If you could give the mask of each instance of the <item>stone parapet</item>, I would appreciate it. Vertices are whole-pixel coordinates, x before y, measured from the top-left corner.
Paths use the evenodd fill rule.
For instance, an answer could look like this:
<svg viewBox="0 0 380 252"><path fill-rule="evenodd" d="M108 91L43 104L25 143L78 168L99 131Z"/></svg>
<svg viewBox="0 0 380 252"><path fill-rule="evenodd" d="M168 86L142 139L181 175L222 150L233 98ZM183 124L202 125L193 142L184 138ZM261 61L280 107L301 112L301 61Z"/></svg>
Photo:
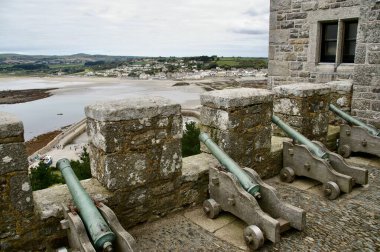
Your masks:
<svg viewBox="0 0 380 252"><path fill-rule="evenodd" d="M198 155L183 158L182 175L175 181L165 181L159 185L153 186L150 191L145 187L140 187L133 190L123 190L111 191L107 189L95 178L79 181L90 196L96 200L104 203L114 211L123 227L128 228L143 222L156 220L168 214L191 206L198 205L208 198L208 175L209 167L215 167L219 162L211 155L203 153ZM23 248L44 251L52 251L60 246L67 246L66 235L66 231L58 228L59 222L63 217L62 208L62 204L68 204L72 203L72 197L66 185L57 185L49 188L33 192L36 217L36 222L32 223L28 226L30 234L25 240L29 244ZM150 205L146 204L146 200L151 201Z"/></svg>
<svg viewBox="0 0 380 252"><path fill-rule="evenodd" d="M28 226L33 216L33 202L32 189L28 175L28 166L26 148L23 139L23 135L24 131L22 122L12 115L4 112L0 112L0 196L1 200L0 221L0 251L7 251L13 248L15 243L20 243L19 238L28 233Z"/></svg>
<svg viewBox="0 0 380 252"><path fill-rule="evenodd" d="M241 166L255 169L261 176L265 176L265 173L270 154L271 142L271 126L270 126L273 104L273 94L270 90L242 88L240 89L229 89L209 92L201 95L201 130L209 134L216 143L233 159ZM208 152L207 148L202 145L201 148L203 152Z"/></svg>
<svg viewBox="0 0 380 252"><path fill-rule="evenodd" d="M146 98L138 100L120 101L127 106L131 114L117 115L125 112L122 106L116 102L117 111L104 104L88 106L87 111L89 116L88 121L91 143L91 160L95 173L94 178L86 180L80 182L91 197L106 204L114 211L123 227L127 228L148 221L153 221L168 214L196 204L201 204L208 196L208 171L210 166L215 166L219 163L214 157L208 154L202 154L186 158L182 161L181 150L182 122L179 105L171 104L168 100L161 98ZM24 143L14 143L0 144L0 169L0 179L2 204L0 223L0 251L52 251L59 247L68 246L66 230L60 228L59 223L62 218L62 205L72 204L72 198L66 185L58 185L32 193L27 174L27 158ZM10 122L16 122L22 126L21 122L8 115L0 114L0 118L11 118ZM7 121L3 120L0 127L7 129ZM98 175L100 173L109 173L106 178ZM106 114L107 109L111 109L112 117ZM137 112L133 112L132 104L136 104ZM131 117L133 113L140 119ZM20 166L15 166L12 162L16 162ZM93 141L97 137L101 141ZM142 116L146 112L147 117ZM164 131L166 137L162 137ZM112 133L116 132L113 138ZM92 109L97 111L93 113Z"/></svg>
<svg viewBox="0 0 380 252"><path fill-rule="evenodd" d="M181 186L182 162L181 144L182 132L182 119L180 106L160 97L145 97L133 99L100 103L88 106L85 110L87 118L87 130L90 141L90 158L92 176L96 178L104 187L113 192L113 196L109 201L109 205L118 215L121 222L128 226L141 222L158 218L177 208L181 207L179 196ZM185 200L185 195L180 199Z"/></svg>
<svg viewBox="0 0 380 252"><path fill-rule="evenodd" d="M131 99L97 104L86 107L87 124L90 143L91 164L92 174L106 187L111 190L137 187L161 180L171 179L181 174L181 153L182 119L179 104L172 104L169 100L157 97L149 98Z"/></svg>
<svg viewBox="0 0 380 252"><path fill-rule="evenodd" d="M330 103L336 106L341 110L349 114L350 114L351 109L352 93L352 87L353 85L352 80L344 80L340 81L332 81L325 84L331 88L330 97ZM345 123L345 121L330 111L329 120L329 124L340 125L338 124Z"/></svg>
<svg viewBox="0 0 380 252"><path fill-rule="evenodd" d="M331 88L325 85L305 83L296 83L294 84L278 86L273 89L275 93L274 106L274 113L286 123L309 139L325 142L327 136L329 116L329 111L328 106L330 102L330 94ZM283 136L287 134L277 127L274 127L274 135Z"/></svg>
<svg viewBox="0 0 380 252"><path fill-rule="evenodd" d="M240 88L236 89L231 89L221 90L205 93L201 95L201 105L213 108L227 110L225 111L238 109L242 107L269 102L273 101L273 94L269 91L264 89L246 88Z"/></svg>
<svg viewBox="0 0 380 252"><path fill-rule="evenodd" d="M154 206L162 209L148 208L142 205L147 198L147 190L143 187L137 188L132 191L124 190L111 191L106 188L95 178L79 181L91 197L106 204L115 212L120 222L125 229L136 225L142 222L153 221L165 216L170 213L186 208L190 206L199 205L208 197L208 174L209 168L217 166L220 163L210 154L203 153L198 155L183 158L182 173L174 185L168 182L156 186L152 192L158 198L152 199ZM10 238L6 238L0 237L0 245L1 251L53 251L58 248L64 246L68 246L67 241L67 231L60 228L58 223L63 219L62 208L62 204L68 204L72 203L72 198L66 185L56 185L49 188L33 192L34 217L23 222L24 233ZM282 167L282 145L283 141L289 141L289 138L272 137L272 142L270 155L265 172L267 178L277 175ZM167 204L167 209L163 212L162 205ZM176 192L170 192L175 184ZM2 220L6 220L1 216Z"/></svg>
<svg viewBox="0 0 380 252"><path fill-rule="evenodd" d="M16 117L11 114L3 112L0 112L0 144L10 143L23 142L24 140L24 130L22 122L16 118Z"/></svg>

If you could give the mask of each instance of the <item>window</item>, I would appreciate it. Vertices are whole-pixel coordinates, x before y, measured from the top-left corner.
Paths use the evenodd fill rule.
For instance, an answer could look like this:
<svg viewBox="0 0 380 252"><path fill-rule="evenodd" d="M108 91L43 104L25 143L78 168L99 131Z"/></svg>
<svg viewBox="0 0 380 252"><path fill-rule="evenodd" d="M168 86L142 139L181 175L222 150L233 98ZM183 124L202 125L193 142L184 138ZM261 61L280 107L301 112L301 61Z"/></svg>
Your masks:
<svg viewBox="0 0 380 252"><path fill-rule="evenodd" d="M357 20L349 20L351 21L333 22L325 23L321 23L321 41L320 62L341 63L339 62L348 63L354 63L356 43L356 39L358 22Z"/></svg>
<svg viewBox="0 0 380 252"><path fill-rule="evenodd" d="M334 22L336 23L328 23L322 24L322 33L321 54L321 62L335 62L336 56L337 39L338 29L338 22Z"/></svg>

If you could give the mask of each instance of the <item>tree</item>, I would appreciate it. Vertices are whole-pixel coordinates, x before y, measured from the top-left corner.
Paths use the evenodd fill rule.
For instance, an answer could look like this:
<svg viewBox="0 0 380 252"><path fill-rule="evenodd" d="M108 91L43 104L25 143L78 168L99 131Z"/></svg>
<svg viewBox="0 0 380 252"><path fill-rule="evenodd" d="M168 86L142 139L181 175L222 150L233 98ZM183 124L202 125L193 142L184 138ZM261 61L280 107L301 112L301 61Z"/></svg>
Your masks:
<svg viewBox="0 0 380 252"><path fill-rule="evenodd" d="M167 68L167 72L171 73L175 72L176 69L177 71L177 67L173 65L169 64L171 65L167 65L166 68Z"/></svg>
<svg viewBox="0 0 380 252"><path fill-rule="evenodd" d="M41 161L37 167L31 169L31 174L29 175L33 191L47 188L52 185L57 183L61 183L63 182L63 178L53 172L54 168L55 167L50 167L50 166Z"/></svg>
<svg viewBox="0 0 380 252"><path fill-rule="evenodd" d="M139 74L137 72L133 71L129 73L128 76L129 77L139 77Z"/></svg>
<svg viewBox="0 0 380 252"><path fill-rule="evenodd" d="M198 137L200 133L200 129L197 127L195 122L191 121L191 122L185 124L186 129L183 135L182 142L182 156L185 157L195 155L200 153L200 141Z"/></svg>
<svg viewBox="0 0 380 252"><path fill-rule="evenodd" d="M209 63L204 65L204 69L206 70L210 69L214 69L219 66L216 64L218 63L212 62Z"/></svg>
<svg viewBox="0 0 380 252"><path fill-rule="evenodd" d="M76 161L72 160L70 161L70 165L75 173L79 180L87 179L92 177L91 173L90 162L89 153L88 153L86 148L84 148L82 153L80 157L80 160Z"/></svg>
<svg viewBox="0 0 380 252"><path fill-rule="evenodd" d="M60 171L59 171L54 167L50 167L46 164L44 162L40 162L38 166L34 168L33 167L29 176L31 181L32 189L33 191L47 188L52 185L61 183L65 183L64 179L61 175ZM78 161L71 160L70 165L79 180L87 179L92 177L91 174L89 153L85 147Z"/></svg>

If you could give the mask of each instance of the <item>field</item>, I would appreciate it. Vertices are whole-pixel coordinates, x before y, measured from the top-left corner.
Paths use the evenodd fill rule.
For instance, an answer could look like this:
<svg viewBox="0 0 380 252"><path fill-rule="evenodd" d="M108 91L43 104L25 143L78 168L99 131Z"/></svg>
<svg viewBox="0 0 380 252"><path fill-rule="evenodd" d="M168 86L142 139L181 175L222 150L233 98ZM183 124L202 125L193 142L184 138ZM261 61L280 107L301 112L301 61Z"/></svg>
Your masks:
<svg viewBox="0 0 380 252"><path fill-rule="evenodd" d="M238 57L219 57L215 63L216 63L218 67L227 68L247 68L251 67L256 68L266 68L267 66L267 60L268 59L264 58Z"/></svg>

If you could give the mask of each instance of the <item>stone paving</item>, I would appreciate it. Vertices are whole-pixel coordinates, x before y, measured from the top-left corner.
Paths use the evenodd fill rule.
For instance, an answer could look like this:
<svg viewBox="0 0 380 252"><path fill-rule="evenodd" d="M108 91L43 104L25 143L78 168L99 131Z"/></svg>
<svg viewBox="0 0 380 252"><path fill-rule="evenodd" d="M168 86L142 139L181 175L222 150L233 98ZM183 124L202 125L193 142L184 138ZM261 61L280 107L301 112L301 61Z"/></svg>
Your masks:
<svg viewBox="0 0 380 252"><path fill-rule="evenodd" d="M277 189L283 200L303 209L307 212L307 222L306 229L302 231L290 230L281 235L281 242L276 244L266 241L260 251L380 251L380 159L371 157L367 158L354 157L349 160L360 166L366 166L369 170L369 184L361 187L356 187L351 194L342 194L338 199L331 201L323 197L321 185L312 180L304 178L298 178L291 184L280 182L279 178L275 177L265 181ZM200 206L152 223L150 223L133 228L130 232L136 239L140 251L248 251L242 235L246 224L228 213L223 213L217 218L213 220L206 218Z"/></svg>
<svg viewBox="0 0 380 252"><path fill-rule="evenodd" d="M238 251L238 249L231 244L216 237L211 233L197 225L190 220L186 218L181 214L177 214L146 225L139 226L130 230L128 230L133 237L135 237L139 251L227 251Z"/></svg>

